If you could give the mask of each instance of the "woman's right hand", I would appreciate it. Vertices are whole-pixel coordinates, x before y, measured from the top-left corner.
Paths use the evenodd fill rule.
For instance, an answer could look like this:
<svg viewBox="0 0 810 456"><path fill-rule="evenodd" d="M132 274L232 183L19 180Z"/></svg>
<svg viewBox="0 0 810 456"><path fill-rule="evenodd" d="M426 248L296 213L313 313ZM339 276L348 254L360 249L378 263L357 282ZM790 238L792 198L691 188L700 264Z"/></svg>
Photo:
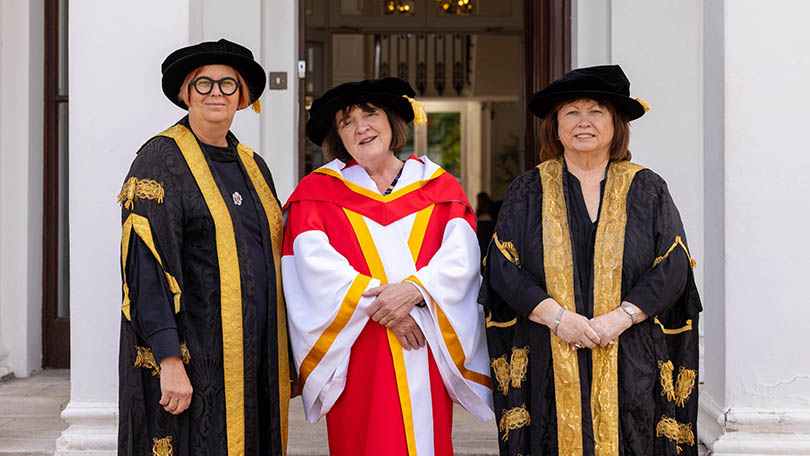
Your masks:
<svg viewBox="0 0 810 456"><path fill-rule="evenodd" d="M577 313L569 311L565 311L561 317L560 322L557 328L557 336L563 341L574 345L578 344L582 347L583 346L592 349L601 343L599 335L594 331L586 317Z"/></svg>
<svg viewBox="0 0 810 456"><path fill-rule="evenodd" d="M560 321L556 329L556 336L565 342L572 344L579 344L584 347L593 348L601 342L598 334L591 327L587 318L577 313L565 310L560 317ZM554 332L555 321L560 312L561 306L557 301L549 297L540 302L533 310L529 317L530 320L536 323L544 325Z"/></svg>
<svg viewBox="0 0 810 456"><path fill-rule="evenodd" d="M412 316L408 315L406 317L389 329L396 335L405 351L424 347L425 343L425 338L421 330Z"/></svg>
<svg viewBox="0 0 810 456"><path fill-rule="evenodd" d="M193 391L181 358L177 356L171 356L162 360L160 364L160 375L161 397L159 403L169 414L178 415L184 411L189 407Z"/></svg>

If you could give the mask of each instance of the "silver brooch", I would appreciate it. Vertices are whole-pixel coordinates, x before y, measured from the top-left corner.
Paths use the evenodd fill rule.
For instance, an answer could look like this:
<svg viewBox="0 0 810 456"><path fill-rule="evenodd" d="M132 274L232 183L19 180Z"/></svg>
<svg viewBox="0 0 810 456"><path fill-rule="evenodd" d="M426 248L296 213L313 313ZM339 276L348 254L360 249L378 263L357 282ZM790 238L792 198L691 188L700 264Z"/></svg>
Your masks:
<svg viewBox="0 0 810 456"><path fill-rule="evenodd" d="M234 192L232 196L234 204L238 206L241 206L243 201L243 198L239 192Z"/></svg>

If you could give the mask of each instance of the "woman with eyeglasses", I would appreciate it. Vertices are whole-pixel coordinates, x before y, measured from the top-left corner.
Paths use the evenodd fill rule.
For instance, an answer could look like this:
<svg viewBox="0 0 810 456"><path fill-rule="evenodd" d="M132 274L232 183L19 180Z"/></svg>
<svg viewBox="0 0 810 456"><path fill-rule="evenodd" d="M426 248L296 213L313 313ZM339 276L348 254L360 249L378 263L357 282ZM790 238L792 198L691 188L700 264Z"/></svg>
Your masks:
<svg viewBox="0 0 810 456"><path fill-rule="evenodd" d="M119 364L119 455L161 454L284 455L290 383L285 307L280 282L281 213L270 172L263 159L229 132L236 111L251 106L260 113L259 98L265 87L265 72L247 48L223 39L175 50L162 64L162 90L172 103L188 111L188 115L141 146L117 199L122 206L123 231L121 249L123 296Z"/></svg>

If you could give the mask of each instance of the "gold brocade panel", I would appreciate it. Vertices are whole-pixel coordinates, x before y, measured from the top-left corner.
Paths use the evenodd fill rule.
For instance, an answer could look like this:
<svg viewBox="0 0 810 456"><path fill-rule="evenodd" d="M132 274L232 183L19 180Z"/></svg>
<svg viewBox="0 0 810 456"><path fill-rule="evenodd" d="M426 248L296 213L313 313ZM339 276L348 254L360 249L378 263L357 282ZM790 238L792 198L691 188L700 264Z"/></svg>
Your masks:
<svg viewBox="0 0 810 456"><path fill-rule="evenodd" d="M636 173L643 168L629 162L612 162L608 169L594 252L594 316L600 316L617 308L621 302L621 285L626 219L626 200L630 185ZM542 162L538 167L543 187L542 220L544 263L547 292L566 310L576 313L573 282L573 256L563 188L563 157ZM556 399L559 454L582 455L582 426L580 384L576 350L552 334L551 341ZM618 456L618 342L604 348L596 347L593 351L593 379L591 397L595 452L601 456Z"/></svg>

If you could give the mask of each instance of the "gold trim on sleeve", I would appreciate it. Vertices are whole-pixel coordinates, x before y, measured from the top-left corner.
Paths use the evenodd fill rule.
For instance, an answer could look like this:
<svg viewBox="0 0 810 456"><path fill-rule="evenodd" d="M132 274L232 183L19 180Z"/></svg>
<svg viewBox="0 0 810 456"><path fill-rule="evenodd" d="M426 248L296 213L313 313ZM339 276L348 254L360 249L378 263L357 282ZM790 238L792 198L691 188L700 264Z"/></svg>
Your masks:
<svg viewBox="0 0 810 456"><path fill-rule="evenodd" d="M498 389L504 396L508 394L509 384L509 365L506 359L506 355L505 354L491 360L491 366L496 378Z"/></svg>
<svg viewBox="0 0 810 456"><path fill-rule="evenodd" d="M323 358L342 329L346 326L354 312L361 298L362 294L366 289L371 281L371 277L360 274L358 274L350 286L334 319L318 338L314 345L306 355L299 368L301 386L305 385L308 378Z"/></svg>
<svg viewBox="0 0 810 456"><path fill-rule="evenodd" d="M661 395L665 395L669 401L675 401L675 392L673 382L673 375L674 367L672 361L663 362L658 360L660 382L662 389Z"/></svg>
<svg viewBox="0 0 810 456"><path fill-rule="evenodd" d="M281 252L283 229L282 214L278 203L255 160L253 150L240 142L237 147L241 160L258 195L268 222L271 239L276 286L277 342L278 375L282 453L286 453L288 426L289 403L291 394L289 364L290 366L288 343L286 308L283 291L283 284L281 270Z"/></svg>
<svg viewBox="0 0 810 456"><path fill-rule="evenodd" d="M173 295L174 312L178 313L180 309L181 290L177 281L165 268L162 260L157 251L148 219L136 213L131 213L127 218L122 228L121 256L123 280L123 292L122 311L127 319L131 321L129 291L126 278L126 266L129 250L129 245L133 230L149 249L163 271L170 291Z"/></svg>
<svg viewBox="0 0 810 456"><path fill-rule="evenodd" d="M149 347L136 346L136 358L133 364L134 367L149 369L152 369L152 376L160 376L160 367L157 363L152 351ZM182 362L187 365L190 363L191 355L185 342L180 345Z"/></svg>
<svg viewBox="0 0 810 456"><path fill-rule="evenodd" d="M676 443L676 451L679 455L681 451L680 445L685 444L691 446L695 446L695 439L691 424L692 423L683 424L678 422L673 418L662 416L656 427L656 437L660 437L663 436Z"/></svg>
<svg viewBox="0 0 810 456"><path fill-rule="evenodd" d="M681 365L679 372L675 389L675 401L678 406L684 408L694 388L697 375L697 370L687 369Z"/></svg>
<svg viewBox="0 0 810 456"><path fill-rule="evenodd" d="M516 324L517 320L517 317L513 318L513 319L506 322L497 322L491 320L491 315L487 315L485 319L486 326L487 328L494 327L503 328L510 327Z"/></svg>
<svg viewBox="0 0 810 456"><path fill-rule="evenodd" d="M625 234L627 218L626 200L632 182L637 172L644 168L628 161L618 161L610 164L607 171L607 177L595 242L594 263L594 317L609 313L621 304L621 287ZM592 350L593 364L593 379L591 391L591 410L593 422L595 453L604 456L619 456L618 357L618 338L615 343L604 347L597 346Z"/></svg>
<svg viewBox="0 0 810 456"><path fill-rule="evenodd" d="M691 268L696 268L696 262L691 256L687 248L683 242L681 236L677 235L675 238L675 240L664 255L658 257L654 260L653 267L656 266L666 259L673 250L678 246L680 246L686 254L690 264Z"/></svg>
<svg viewBox="0 0 810 456"><path fill-rule="evenodd" d="M499 430L503 433L502 440L507 441L509 432L526 426L530 425L531 419L529 412L525 409L525 404L519 407L516 407L503 411L499 423Z"/></svg>
<svg viewBox="0 0 810 456"><path fill-rule="evenodd" d="M431 311L435 312L437 322L443 339L454 363L463 377L468 380L479 384L487 388L492 388L492 383L490 377L484 374L471 370L466 367L466 356L463 349L456 332L443 310L428 292L428 296L430 300ZM414 282L427 292L427 289L418 277L412 275L402 281L409 281Z"/></svg>
<svg viewBox="0 0 810 456"><path fill-rule="evenodd" d="M661 328L663 333L671 335L678 334L692 330L692 319L688 319L683 327L670 329L665 327L656 316L653 321Z"/></svg>
<svg viewBox="0 0 810 456"><path fill-rule="evenodd" d="M223 361L226 416L226 433L229 454L243 454L245 445L244 390L244 368L241 281L235 234L229 210L221 194L195 136L189 129L182 125L178 124L158 134L174 139L189 167L212 217L215 230L216 248L218 258L223 355Z"/></svg>
<svg viewBox="0 0 810 456"><path fill-rule="evenodd" d="M509 241L501 242L498 237L497 233L494 233L492 238L495 244L498 249L507 260L511 262L517 266L520 266L520 260L516 249L513 242Z"/></svg>
<svg viewBox="0 0 810 456"><path fill-rule="evenodd" d="M132 210L134 206L134 202L138 199L148 199L155 200L159 204L163 203L165 194L163 186L155 180L149 179L139 179L136 177L130 177L123 185L121 190L117 196L117 201L119 205L123 204L126 209Z"/></svg>
<svg viewBox="0 0 810 456"><path fill-rule="evenodd" d="M173 456L173 447L171 443L172 439L171 435L160 439L153 438L152 456Z"/></svg>
<svg viewBox="0 0 810 456"><path fill-rule="evenodd" d="M571 312L576 312L573 285L573 258L562 181L562 157L542 162L538 167L542 182L542 235L545 276L547 291L562 307ZM581 399L580 384L577 353L566 343L551 333L550 340L553 362L557 425L557 436L559 452L570 456L583 456Z"/></svg>

